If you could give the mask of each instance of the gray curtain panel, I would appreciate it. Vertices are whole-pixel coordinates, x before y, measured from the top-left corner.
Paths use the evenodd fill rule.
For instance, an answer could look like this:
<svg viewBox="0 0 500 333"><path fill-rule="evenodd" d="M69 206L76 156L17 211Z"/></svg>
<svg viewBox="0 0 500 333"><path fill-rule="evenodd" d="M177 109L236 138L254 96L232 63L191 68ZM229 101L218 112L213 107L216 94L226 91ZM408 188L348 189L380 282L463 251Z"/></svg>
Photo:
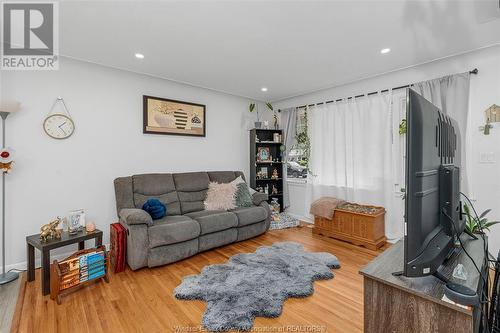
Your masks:
<svg viewBox="0 0 500 333"><path fill-rule="evenodd" d="M284 162L287 161L288 155L293 146L295 142L296 133L297 111L298 110L294 107L288 108L281 111L281 118L283 130L283 142L286 148L282 159ZM284 209L288 208L290 204L289 192L287 180L287 167L286 163L283 163L283 177L284 181L283 196Z"/></svg>
<svg viewBox="0 0 500 333"><path fill-rule="evenodd" d="M467 141L466 139L469 104L470 72L452 75L436 79L417 83L412 86L413 89L442 110L446 114L455 119L458 123L460 134L461 149L460 153L461 165L461 190L466 194L469 189L469 183L467 177L467 161L466 150Z"/></svg>

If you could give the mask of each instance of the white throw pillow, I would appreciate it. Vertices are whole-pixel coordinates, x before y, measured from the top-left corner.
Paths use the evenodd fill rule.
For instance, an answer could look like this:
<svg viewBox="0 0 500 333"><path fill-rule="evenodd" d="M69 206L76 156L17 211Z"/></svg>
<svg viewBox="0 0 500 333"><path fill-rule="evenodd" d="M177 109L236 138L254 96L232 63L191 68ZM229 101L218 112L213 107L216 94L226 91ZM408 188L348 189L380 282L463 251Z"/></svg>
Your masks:
<svg viewBox="0 0 500 333"><path fill-rule="evenodd" d="M237 189L237 185L232 182L230 183L224 183L220 184L215 182L210 182L208 188L206 200L204 201L204 205L206 210L230 210L236 208L234 197L235 193Z"/></svg>

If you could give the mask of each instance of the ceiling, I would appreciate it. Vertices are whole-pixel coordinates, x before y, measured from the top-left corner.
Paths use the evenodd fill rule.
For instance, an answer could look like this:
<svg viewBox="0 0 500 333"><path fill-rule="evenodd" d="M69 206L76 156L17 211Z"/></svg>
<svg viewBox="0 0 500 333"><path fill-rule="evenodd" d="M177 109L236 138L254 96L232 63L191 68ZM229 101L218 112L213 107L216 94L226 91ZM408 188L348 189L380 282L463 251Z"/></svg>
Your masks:
<svg viewBox="0 0 500 333"><path fill-rule="evenodd" d="M352 1L345 1L158 1L60 1L60 51L62 55L173 80L259 100L274 101L349 82L393 70L464 52L500 42L500 13L497 0L485 1ZM381 48L391 48L391 52L384 55L380 54ZM140 60L133 57L138 51L146 57ZM268 92L261 92L261 87L268 87Z"/></svg>

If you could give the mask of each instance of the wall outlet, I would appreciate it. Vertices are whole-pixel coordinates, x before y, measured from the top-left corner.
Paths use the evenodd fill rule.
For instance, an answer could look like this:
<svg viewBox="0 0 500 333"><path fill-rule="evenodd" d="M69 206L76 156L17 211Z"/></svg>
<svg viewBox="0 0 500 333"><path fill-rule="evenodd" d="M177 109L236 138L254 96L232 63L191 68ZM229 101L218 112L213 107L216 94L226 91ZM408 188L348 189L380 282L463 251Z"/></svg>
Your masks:
<svg viewBox="0 0 500 333"><path fill-rule="evenodd" d="M493 152L480 152L479 163L486 164L492 164L496 163L495 153Z"/></svg>

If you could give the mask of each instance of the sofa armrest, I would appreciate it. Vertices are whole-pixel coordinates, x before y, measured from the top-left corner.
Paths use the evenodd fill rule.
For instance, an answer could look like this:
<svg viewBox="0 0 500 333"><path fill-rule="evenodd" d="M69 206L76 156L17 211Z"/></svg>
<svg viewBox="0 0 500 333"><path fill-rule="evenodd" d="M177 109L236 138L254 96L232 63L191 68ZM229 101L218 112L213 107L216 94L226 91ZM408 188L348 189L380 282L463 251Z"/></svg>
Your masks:
<svg viewBox="0 0 500 333"><path fill-rule="evenodd" d="M265 229L267 230L270 228L271 220L272 213L271 208L267 201L262 201L259 205L259 206L265 208L267 212L267 217L265 221Z"/></svg>
<svg viewBox="0 0 500 333"><path fill-rule="evenodd" d="M268 195L264 193L258 192L257 192L252 195L252 201L254 205L259 206L263 201L267 201L268 199Z"/></svg>
<svg viewBox="0 0 500 333"><path fill-rule="evenodd" d="M129 208L131 209L127 208L126 209L122 209L119 213L120 220L124 222L125 224L130 225L135 225L140 224L151 225L153 224L153 220L151 216L145 211L141 209Z"/></svg>

